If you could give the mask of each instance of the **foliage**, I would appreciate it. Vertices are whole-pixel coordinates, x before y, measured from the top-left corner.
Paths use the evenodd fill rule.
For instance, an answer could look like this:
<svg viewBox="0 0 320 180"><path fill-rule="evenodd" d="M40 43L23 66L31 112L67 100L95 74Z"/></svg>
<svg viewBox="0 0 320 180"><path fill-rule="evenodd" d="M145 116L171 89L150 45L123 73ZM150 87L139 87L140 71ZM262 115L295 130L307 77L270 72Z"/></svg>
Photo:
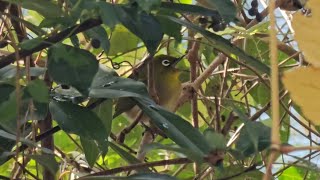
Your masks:
<svg viewBox="0 0 320 180"><path fill-rule="evenodd" d="M240 1L218 0L195 1L185 0L168 2L159 0L101 1L91 0L52 0L48 1L34 0L0 0L1 29L0 38L0 179L7 179L132 179L261 179L265 173L264 168L271 150L271 121L270 99L272 95L270 85L269 30L269 22L265 14L258 11L265 4L256 0ZM293 39L290 20L282 21L288 16L278 19L278 23L284 23L278 35L278 56L281 79L280 88L290 90L281 92L279 113L281 117L279 136L281 140L277 163L282 163L281 167L274 166L274 177L285 179L291 176L319 178L318 168L312 159L319 155L311 150L319 137L318 88L319 66L317 47L320 37L311 33L319 28L318 20L320 5L316 0L309 0L305 7L312 7L312 12L306 9L294 15L293 26L296 33ZM156 63L156 56L165 54L183 59L174 67L181 72L178 79L182 81L181 94L173 109L169 108L157 98L160 89L153 89L155 68L162 69L150 62ZM125 113L119 114L115 108L120 98L127 99L128 106L135 105L142 113L136 113L137 120L133 122ZM278 3L282 10L299 10L305 3L293 3L295 4ZM285 155L298 149L302 142L309 142L308 146L299 148L310 151L303 158L301 154ZM142 82L133 76L146 66L148 82ZM307 62L302 62L302 55L292 43L297 40ZM295 144L293 130L303 134ZM173 80L169 78L163 89L170 89ZM145 143L144 139L149 133L153 142ZM305 128L310 134L304 134L301 127ZM164 79L167 74L156 74Z"/></svg>

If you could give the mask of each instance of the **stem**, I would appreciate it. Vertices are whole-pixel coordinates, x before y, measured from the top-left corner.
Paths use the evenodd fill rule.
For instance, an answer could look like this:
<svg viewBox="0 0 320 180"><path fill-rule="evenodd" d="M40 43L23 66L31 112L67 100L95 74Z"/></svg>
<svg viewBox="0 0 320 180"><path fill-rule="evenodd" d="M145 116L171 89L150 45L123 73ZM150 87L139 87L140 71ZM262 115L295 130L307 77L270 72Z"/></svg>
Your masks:
<svg viewBox="0 0 320 180"><path fill-rule="evenodd" d="M272 143L271 147L273 150L270 155L269 158L268 163L266 167L266 174L265 174L263 179L266 180L270 179L272 175L272 165L275 160L276 160L277 156L277 151L278 153L280 143L281 143L279 134L280 130L279 123L279 82L278 61L277 56L278 55L277 48L277 39L276 34L277 36L276 25L276 21L274 13L275 7L275 1L270 1L269 3L270 29L270 43L269 45L270 49L271 71L271 91L272 95L271 104L272 119L271 142Z"/></svg>

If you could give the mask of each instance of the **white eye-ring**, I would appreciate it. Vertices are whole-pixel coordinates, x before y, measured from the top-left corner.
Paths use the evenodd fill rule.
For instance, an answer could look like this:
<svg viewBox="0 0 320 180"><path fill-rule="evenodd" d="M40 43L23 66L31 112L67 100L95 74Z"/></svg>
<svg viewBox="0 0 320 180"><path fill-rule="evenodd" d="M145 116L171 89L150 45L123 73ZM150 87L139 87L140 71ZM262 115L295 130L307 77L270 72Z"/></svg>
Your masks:
<svg viewBox="0 0 320 180"><path fill-rule="evenodd" d="M170 61L166 59L162 61L162 65L167 67L168 66L170 65Z"/></svg>

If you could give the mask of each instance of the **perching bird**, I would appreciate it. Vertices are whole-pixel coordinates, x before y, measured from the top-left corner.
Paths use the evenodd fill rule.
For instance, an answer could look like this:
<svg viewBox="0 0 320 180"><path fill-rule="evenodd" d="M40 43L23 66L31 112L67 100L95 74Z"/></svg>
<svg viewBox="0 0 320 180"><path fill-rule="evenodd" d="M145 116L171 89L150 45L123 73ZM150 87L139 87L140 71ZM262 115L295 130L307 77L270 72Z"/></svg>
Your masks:
<svg viewBox="0 0 320 180"><path fill-rule="evenodd" d="M175 66L184 56L177 58L171 56L165 55L160 55L155 57L149 62L153 64L153 79L157 97L158 103L169 111L173 111L180 94L182 86L179 76L181 71L175 68ZM131 98L120 98L116 105L114 117L115 117L124 112L130 119L141 122L148 123L149 117L145 115L142 115L141 111L139 108ZM148 80L147 75L148 74L147 69L147 64L143 63L143 64L133 71L133 73L128 77L130 78L144 82L146 84ZM139 150L137 154L137 159L142 161L145 157L145 153L143 150L143 146L146 144L150 144L153 140L153 133L146 130L141 141ZM121 132L118 140L123 141L126 132Z"/></svg>

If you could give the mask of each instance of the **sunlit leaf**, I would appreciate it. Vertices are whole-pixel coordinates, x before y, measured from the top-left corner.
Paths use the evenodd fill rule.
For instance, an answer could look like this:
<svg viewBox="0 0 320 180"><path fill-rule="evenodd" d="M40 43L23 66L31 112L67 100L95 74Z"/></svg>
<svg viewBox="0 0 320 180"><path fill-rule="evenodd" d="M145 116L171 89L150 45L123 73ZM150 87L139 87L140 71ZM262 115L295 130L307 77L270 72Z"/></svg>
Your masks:
<svg viewBox="0 0 320 180"><path fill-rule="evenodd" d="M137 36L136 36L129 31L123 26L119 25L117 25L113 31L112 34L110 41L110 45L111 44L109 52L107 54L111 56L116 55L119 53L126 52L133 49L137 47L137 46L140 41ZM122 40L125 39L126 39L126 41Z"/></svg>
<svg viewBox="0 0 320 180"><path fill-rule="evenodd" d="M295 35L294 36L297 41L298 41L298 45L301 49L306 57L306 60L314 65L319 66L320 66L320 52L318 48L318 47L320 43L320 34L318 33L314 33L314 31L320 28L320 22L319 24L320 14L320 10L319 12L320 5L320 1L316 0L309 0L307 3L307 7L313 8L312 9L312 14L309 18L305 16L300 13L295 13L293 21L293 27L295 31Z"/></svg>
<svg viewBox="0 0 320 180"><path fill-rule="evenodd" d="M292 71L289 71L285 73L282 79L285 86L289 91L292 98L301 108L305 116L309 119L316 125L320 125L320 114L319 110L320 104L320 69L318 68L308 67L306 68L298 68Z"/></svg>
<svg viewBox="0 0 320 180"><path fill-rule="evenodd" d="M305 166L301 164L297 164L299 165L294 165L286 169L280 174L279 179L280 180L292 180L309 179L319 179L319 171L312 169L308 168L308 166Z"/></svg>

